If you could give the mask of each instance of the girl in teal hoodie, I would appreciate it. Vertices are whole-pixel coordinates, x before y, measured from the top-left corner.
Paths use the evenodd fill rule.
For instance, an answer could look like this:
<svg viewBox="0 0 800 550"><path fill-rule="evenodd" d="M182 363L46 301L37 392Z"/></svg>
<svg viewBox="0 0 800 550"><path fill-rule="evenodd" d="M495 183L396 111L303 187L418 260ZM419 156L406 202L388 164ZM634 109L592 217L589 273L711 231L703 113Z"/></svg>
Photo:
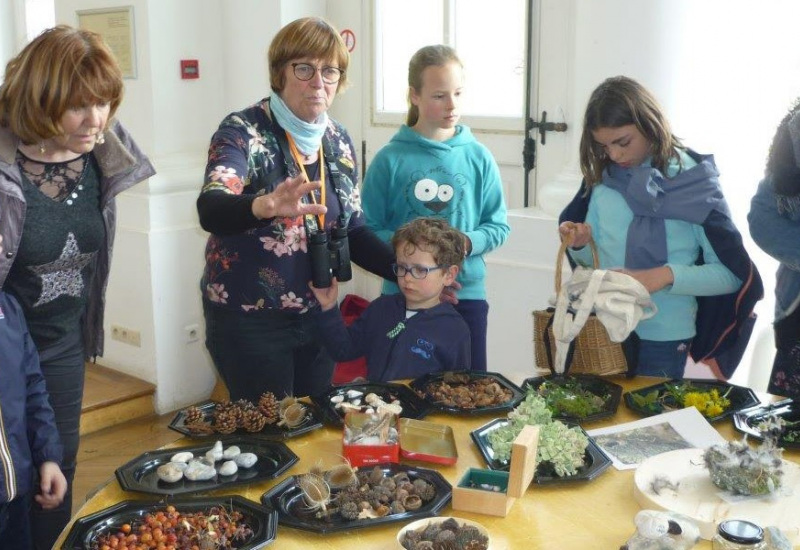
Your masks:
<svg viewBox="0 0 800 550"><path fill-rule="evenodd" d="M428 216L441 217L464 234L466 257L457 281L460 285L456 307L469 326L472 338L472 370L487 370L486 341L488 310L485 285L486 266L483 255L503 244L510 231L506 218L506 210L499 170L489 150L476 140L468 127L458 123L460 118L459 103L463 88L463 67L455 51L447 45L425 46L416 52L409 63L409 109L406 123L376 155L366 173L362 193L362 204L368 226L388 243L398 227L414 218ZM396 284L384 282L383 293L398 293Z"/></svg>

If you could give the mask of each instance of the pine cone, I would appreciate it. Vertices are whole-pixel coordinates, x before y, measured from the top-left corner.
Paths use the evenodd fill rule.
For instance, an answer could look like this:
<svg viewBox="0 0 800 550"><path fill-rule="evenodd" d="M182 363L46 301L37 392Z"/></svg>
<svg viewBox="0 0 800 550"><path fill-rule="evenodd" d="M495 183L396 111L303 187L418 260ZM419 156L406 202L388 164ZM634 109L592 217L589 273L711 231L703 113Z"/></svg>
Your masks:
<svg viewBox="0 0 800 550"><path fill-rule="evenodd" d="M265 418L267 424L274 424L279 418L279 404L273 393L269 392L265 392L261 396L258 404L258 408Z"/></svg>
<svg viewBox="0 0 800 550"><path fill-rule="evenodd" d="M235 404L228 400L223 401L215 403L215 413L224 412L228 412L235 407Z"/></svg>
<svg viewBox="0 0 800 550"><path fill-rule="evenodd" d="M218 433L227 434L233 433L237 428L238 422L236 412L232 411L217 411L214 416L214 428Z"/></svg>
<svg viewBox="0 0 800 550"><path fill-rule="evenodd" d="M243 414L242 427L249 432L259 432L264 428L267 422L267 418L256 408L252 408Z"/></svg>
<svg viewBox="0 0 800 550"><path fill-rule="evenodd" d="M191 406L184 410L185 417L184 422L186 424L194 424L199 423L203 421L205 416L202 410L198 407L194 406Z"/></svg>

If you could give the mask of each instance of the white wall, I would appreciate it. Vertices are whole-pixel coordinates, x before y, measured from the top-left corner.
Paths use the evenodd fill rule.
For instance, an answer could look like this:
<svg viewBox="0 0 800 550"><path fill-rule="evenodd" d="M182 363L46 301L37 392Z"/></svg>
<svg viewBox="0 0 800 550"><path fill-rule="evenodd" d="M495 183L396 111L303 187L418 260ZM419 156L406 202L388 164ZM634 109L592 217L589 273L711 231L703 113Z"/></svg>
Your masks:
<svg viewBox="0 0 800 550"><path fill-rule="evenodd" d="M134 5L138 76L126 82L126 96L118 115L157 166L157 176L119 197L119 224L106 310L106 353L101 362L157 384L157 409L163 413L206 397L214 383L213 368L205 350L199 286L206 234L198 227L194 203L202 180L208 139L224 115L268 95L265 50L275 32L288 21L309 14L327 16L337 27L355 30L357 41L349 71L352 87L336 99L331 113L348 127L359 149L369 97L368 53L363 47L369 22L365 0L127 0L126 4ZM676 31L672 1L653 2L649 12L633 0L607 0L601 6L592 1L572 0L575 16L564 31L576 36L574 48L563 52L572 84L568 120L575 129L588 93L605 75L627 73L646 82L675 116L675 127L686 128L688 144L702 143L696 127L681 114L681 107L693 101L691 87L677 86L671 76L680 70L673 56L677 50L675 36L694 46L698 41ZM511 210L512 236L506 245L489 256L489 367L519 380L533 374L531 311L544 305L552 290L556 246L554 214L578 182L574 172L557 183L569 189L545 209ZM57 22L76 24L75 10L117 6L113 0L57 0ZM111 323L142 331L141 348L109 340ZM11 42L6 1L0 2L0 60ZM180 58L199 59L199 80L179 80L178 70ZM360 273L347 289L373 297L376 288ZM199 325L201 340L187 343L185 326ZM616 14L622 9L635 9L634 28ZM755 184L750 177L742 181L742 198L752 195ZM649 61L630 62L632 42L637 52L647 52ZM732 122L725 130L733 135L742 125ZM701 98L714 105L714 95ZM737 207L739 217L747 211Z"/></svg>

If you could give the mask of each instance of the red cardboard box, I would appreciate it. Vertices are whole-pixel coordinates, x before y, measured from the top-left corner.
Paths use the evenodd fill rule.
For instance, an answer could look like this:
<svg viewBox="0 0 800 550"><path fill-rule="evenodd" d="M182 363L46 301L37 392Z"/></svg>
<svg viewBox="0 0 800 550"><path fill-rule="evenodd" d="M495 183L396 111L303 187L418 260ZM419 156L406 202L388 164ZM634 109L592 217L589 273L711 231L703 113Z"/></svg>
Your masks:
<svg viewBox="0 0 800 550"><path fill-rule="evenodd" d="M375 420L378 415L358 412L348 412L344 420L345 426L343 430L343 455L353 467L357 467L387 463L399 463L400 455L400 447L396 427L397 419L395 415L391 415L389 429L394 431L395 436L393 444L350 444L346 442L346 435L348 430L359 430L366 424Z"/></svg>

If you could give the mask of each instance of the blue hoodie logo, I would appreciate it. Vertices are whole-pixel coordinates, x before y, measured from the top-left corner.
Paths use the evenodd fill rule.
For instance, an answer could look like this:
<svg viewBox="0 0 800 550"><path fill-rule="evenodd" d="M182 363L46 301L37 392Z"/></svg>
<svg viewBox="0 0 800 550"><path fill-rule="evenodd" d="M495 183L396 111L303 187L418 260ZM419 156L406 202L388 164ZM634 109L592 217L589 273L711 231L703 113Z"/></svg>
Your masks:
<svg viewBox="0 0 800 550"><path fill-rule="evenodd" d="M434 345L428 341L424 339L419 339L416 341L416 345L412 346L410 350L413 353L417 354L426 359L430 359L432 355L434 349Z"/></svg>
<svg viewBox="0 0 800 550"><path fill-rule="evenodd" d="M448 217L454 212L458 211L457 206L461 201L467 181L463 175L449 173L442 167L437 167L426 172L416 171L412 173L406 192L406 199L412 211L419 216L430 216L434 215Z"/></svg>

